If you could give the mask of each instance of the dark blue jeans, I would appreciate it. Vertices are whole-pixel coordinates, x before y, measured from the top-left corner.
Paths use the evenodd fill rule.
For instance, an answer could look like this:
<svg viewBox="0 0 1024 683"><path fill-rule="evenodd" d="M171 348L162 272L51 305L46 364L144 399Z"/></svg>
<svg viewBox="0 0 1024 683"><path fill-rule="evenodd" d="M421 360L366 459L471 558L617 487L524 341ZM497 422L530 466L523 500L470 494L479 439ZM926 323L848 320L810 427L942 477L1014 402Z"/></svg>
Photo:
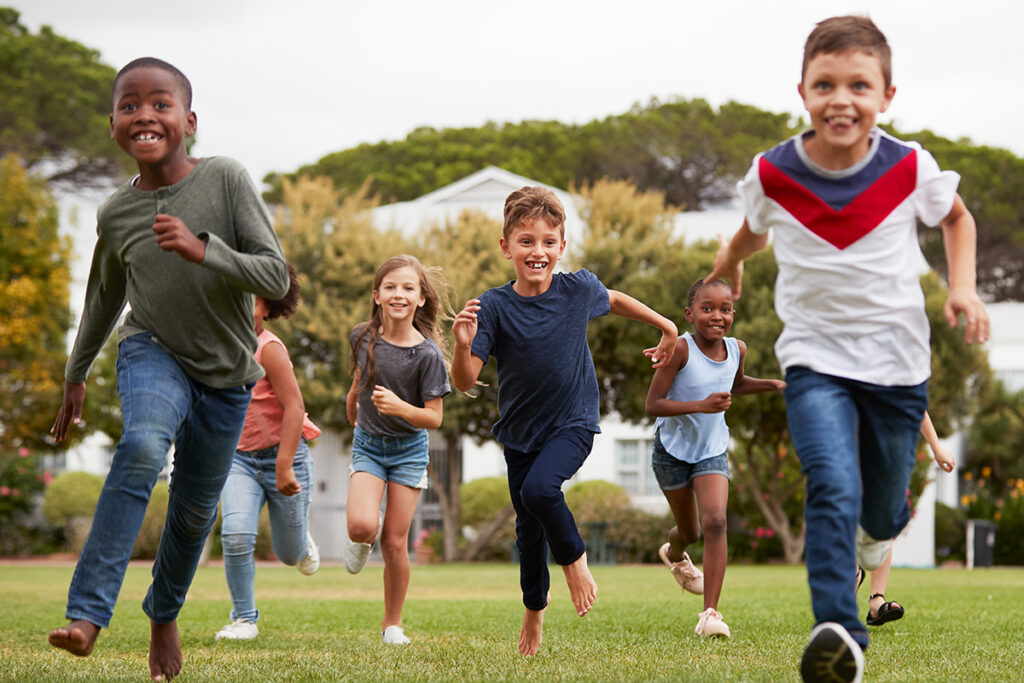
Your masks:
<svg viewBox="0 0 1024 683"><path fill-rule="evenodd" d="M578 531L574 519L565 502L561 486L575 474L589 455L593 444L594 433L582 427L570 427L557 431L539 451L526 453L506 448L504 454L507 466L510 495L516 514L516 531L520 562L520 579L524 605L530 610L540 610L547 606L550 580L547 564L547 545L550 545L553 558L559 565L568 565L579 559L585 551L585 545Z"/></svg>
<svg viewBox="0 0 1024 683"><path fill-rule="evenodd" d="M914 463L920 425L927 407L927 381L915 386L881 386L819 373L800 366L787 368L785 396L791 438L807 479L805 508L806 528L805 554L815 623L838 622L864 647L868 644L867 630L858 617L854 582L856 555L854 539L858 523L876 540L896 537L911 518L906 493Z"/></svg>
<svg viewBox="0 0 1024 683"><path fill-rule="evenodd" d="M96 508L91 530L76 567L69 590L66 618L83 619L103 628L108 626L150 495L173 442L175 448L167 516L152 571L153 581L143 602L143 609L153 622L164 624L175 621L193 578L206 537L214 521L219 498L234 455L250 398L251 386L217 389L192 380L175 360L148 335L128 336L120 345L117 366L118 388L125 425Z"/></svg>

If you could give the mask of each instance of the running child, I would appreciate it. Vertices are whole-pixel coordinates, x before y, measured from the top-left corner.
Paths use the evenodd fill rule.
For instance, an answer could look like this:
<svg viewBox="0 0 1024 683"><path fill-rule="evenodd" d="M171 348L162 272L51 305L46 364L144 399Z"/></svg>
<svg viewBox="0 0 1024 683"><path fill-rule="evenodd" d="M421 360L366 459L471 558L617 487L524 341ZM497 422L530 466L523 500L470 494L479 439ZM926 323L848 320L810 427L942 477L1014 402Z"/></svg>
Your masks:
<svg viewBox="0 0 1024 683"><path fill-rule="evenodd" d="M314 478L314 465L307 441L318 437L321 431L308 417L287 349L276 335L263 327L263 321L290 317L300 302L300 285L295 269L289 264L290 286L285 298L270 301L256 295L254 318L258 343L255 358L266 374L254 386L243 429L221 497L222 526L221 533L225 574L232 600L231 621L217 632L215 639L246 640L257 637L260 612L256 607L254 592L255 570L254 553L261 510L268 505L274 553L284 564L296 567L303 575L312 575L319 567L319 551L309 531L309 510Z"/></svg>
<svg viewBox="0 0 1024 683"><path fill-rule="evenodd" d="M727 335L736 315L730 286L722 280L707 282L699 278L689 289L685 317L694 327L693 333L686 332L678 339L672 359L655 372L646 401L646 413L656 417L652 464L656 479L670 505L676 525L668 533L669 542L659 548L659 555L684 590L704 596L704 607L694 631L697 635L730 637L730 629L717 609L723 583L728 551L726 524L729 475L728 451L729 431L724 417L734 395L783 390L784 381L759 379L744 375L745 343ZM704 574L694 566L685 550L688 545L697 542L704 530Z"/></svg>
<svg viewBox="0 0 1024 683"><path fill-rule="evenodd" d="M887 601L884 594L886 590L892 562L892 547L884 562L870 573L870 590L866 620L867 626L879 626L902 618L905 612L904 607L896 601ZM955 465L955 459L951 452L941 444L929 414L926 412L921 424L921 433L931 448L935 462L947 473L951 472ZM857 581L857 589L864 580L864 570L858 566Z"/></svg>
<svg viewBox="0 0 1024 683"><path fill-rule="evenodd" d="M443 397L450 392L445 353L446 346L440 322L443 311L442 294L447 286L438 269L425 269L414 256L400 255L389 258L380 265L374 277L370 320L356 326L351 333L351 371L353 382L346 401L347 417L354 426L352 467L346 512L348 527L343 559L347 570L356 575L366 564L373 542L380 536L384 565L385 612L381 627L383 643L404 645L410 642L403 629L401 615L410 579L408 534L420 493L428 486L427 467L429 460L428 431L442 424ZM380 504L386 489L387 499L386 512L380 515Z"/></svg>
<svg viewBox="0 0 1024 683"><path fill-rule="evenodd" d="M503 235L499 243L503 254L514 266L516 279L467 302L454 321L455 350L452 367L453 385L465 392L473 387L485 362L492 356L497 360L499 419L491 431L504 448L511 497L516 513L516 530L520 561L520 581L525 609L518 650L529 657L541 648L543 615L550 601L547 546L564 573L576 613L583 617L594 604L598 587L588 568L584 544L560 488L579 469L591 450L594 434L599 432L599 399L597 379L586 336L588 320L608 312L652 325L663 333L658 346L644 351L659 368L671 359L678 331L672 322L631 297L605 287L592 272L555 273L554 268L565 252L564 209L555 194L544 187L525 187L510 194L505 203Z"/></svg>
<svg viewBox="0 0 1024 683"><path fill-rule="evenodd" d="M100 628L107 628L151 492L173 444L174 452L167 517L153 569L153 581L141 608L151 618L150 677L168 681L180 672L182 660L176 620L195 572L241 432L253 383L264 374L253 355L258 345L253 326L253 294L277 300L288 292L288 272L279 243L255 185L238 162L222 157L194 158L187 155L186 138L196 132L189 80L174 66L154 58L140 58L126 65L114 78L110 132L119 147L137 162L139 174L117 189L97 211L97 239L76 341L67 363L63 401L51 432L59 443L66 437L69 426L80 422L89 368L128 302L131 308L119 329L117 373L124 427L95 512L92 528L71 581L66 612L70 623L49 633L49 643L81 657L91 654Z"/></svg>
<svg viewBox="0 0 1024 683"><path fill-rule="evenodd" d="M865 16L832 17L818 24L806 42L799 91L813 127L756 157L750 171L738 185L747 219L729 244L720 250L709 278L729 277L735 296L740 294L743 259L767 244L769 230L774 232L774 253L779 266L774 306L785 327L776 344L776 354L786 374L785 396L791 437L806 477L806 558L815 624L802 659L801 672L805 680L860 679L869 635L858 617L851 577L858 563L868 570L882 565L892 540L910 519L906 496L921 420L927 406L927 382L930 372L929 330L919 278L921 259L916 222L942 227L949 273L949 292L944 312L951 327L964 314L967 343L986 341L990 324L975 282L976 226L957 191L958 174L940 170L933 157L915 143L902 142L874 126L893 99L890 50L882 32Z"/></svg>

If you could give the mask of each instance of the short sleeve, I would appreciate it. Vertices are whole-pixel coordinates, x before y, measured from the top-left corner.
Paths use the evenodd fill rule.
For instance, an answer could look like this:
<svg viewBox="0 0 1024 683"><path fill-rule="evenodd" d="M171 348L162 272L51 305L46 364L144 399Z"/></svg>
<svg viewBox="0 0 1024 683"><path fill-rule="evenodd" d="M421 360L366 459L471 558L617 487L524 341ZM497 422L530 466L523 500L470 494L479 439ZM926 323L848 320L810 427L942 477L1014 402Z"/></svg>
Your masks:
<svg viewBox="0 0 1024 683"><path fill-rule="evenodd" d="M751 167L745 177L737 183L737 188L742 204L746 221L751 232L757 234L767 233L770 227L766 219L767 212L769 208L768 201L764 193L759 174L760 160L764 154L758 154L753 161Z"/></svg>
<svg viewBox="0 0 1024 683"><path fill-rule="evenodd" d="M918 161L918 182L913 198L916 215L926 226L935 227L947 216L952 209L960 179L959 174L953 171L942 171L932 155L915 143L912 143L916 150Z"/></svg>
<svg viewBox="0 0 1024 683"><path fill-rule="evenodd" d="M590 270L583 269L568 275L582 290L587 303L588 319L608 314L610 310L610 303L608 291L604 284Z"/></svg>
<svg viewBox="0 0 1024 683"><path fill-rule="evenodd" d="M439 347L431 341L428 346L431 350L428 361L424 363L421 371L420 388L422 398L424 402L447 395L451 392L448 375L443 355Z"/></svg>

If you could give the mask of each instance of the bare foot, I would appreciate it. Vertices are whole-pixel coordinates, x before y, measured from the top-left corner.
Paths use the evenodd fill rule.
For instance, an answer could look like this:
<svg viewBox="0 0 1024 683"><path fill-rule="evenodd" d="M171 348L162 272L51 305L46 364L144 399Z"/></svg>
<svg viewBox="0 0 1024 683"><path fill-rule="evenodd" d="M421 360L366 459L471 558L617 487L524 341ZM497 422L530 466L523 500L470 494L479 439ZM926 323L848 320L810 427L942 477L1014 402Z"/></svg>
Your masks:
<svg viewBox="0 0 1024 683"><path fill-rule="evenodd" d="M584 616L592 607L597 597L598 587L588 567L586 553L584 552L579 559L568 565L562 566L570 593L570 597L580 617Z"/></svg>
<svg viewBox="0 0 1024 683"><path fill-rule="evenodd" d="M52 646L64 649L77 656L88 656L92 651L99 632L101 628L88 621L82 620L72 620L67 626L54 629L49 633L48 640Z"/></svg>
<svg viewBox="0 0 1024 683"><path fill-rule="evenodd" d="M540 610L525 609L522 628L520 634L518 646L519 651L525 656L534 656L539 650L542 642L543 620L547 605L545 608ZM550 592L547 597L547 603L550 604Z"/></svg>
<svg viewBox="0 0 1024 683"><path fill-rule="evenodd" d="M151 640L149 654L149 664L152 681L170 681L179 673L182 667L182 656L176 620L166 624L158 624L151 621Z"/></svg>

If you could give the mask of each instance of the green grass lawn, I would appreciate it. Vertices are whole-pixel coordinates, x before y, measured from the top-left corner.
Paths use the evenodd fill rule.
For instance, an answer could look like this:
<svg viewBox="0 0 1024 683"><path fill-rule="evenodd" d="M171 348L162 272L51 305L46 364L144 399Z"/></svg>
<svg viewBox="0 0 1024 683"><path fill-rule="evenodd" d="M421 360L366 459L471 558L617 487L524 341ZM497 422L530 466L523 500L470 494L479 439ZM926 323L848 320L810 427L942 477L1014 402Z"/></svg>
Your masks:
<svg viewBox="0 0 1024 683"><path fill-rule="evenodd" d="M731 640L704 640L692 634L702 605L698 596L684 596L663 566L594 567L600 590L595 608L584 619L575 616L558 568L552 576L553 602L546 615L544 644L538 657L522 658L515 649L522 614L517 567L510 565L415 565L403 621L412 646L383 646L378 628L383 609L380 566L370 566L356 577L337 567L326 567L310 578L282 565L257 568L257 603L261 610L259 638L243 642L214 641L214 633L227 622L230 606L222 567L201 567L179 620L185 661L180 681L233 680L342 680L404 679L443 680L577 679L592 680L797 681L797 664L812 623L804 567L730 566L720 607L733 633ZM872 646L867 654L866 681L1024 681L1024 569L924 570L894 569L888 595L908 607L905 619L872 630ZM61 624L71 567L14 564L0 566L0 680L147 680L148 621L139 607L149 582L149 566L130 566L110 630L102 631L92 657L79 659L46 644L47 630ZM859 594L862 611L866 609L866 585Z"/></svg>

